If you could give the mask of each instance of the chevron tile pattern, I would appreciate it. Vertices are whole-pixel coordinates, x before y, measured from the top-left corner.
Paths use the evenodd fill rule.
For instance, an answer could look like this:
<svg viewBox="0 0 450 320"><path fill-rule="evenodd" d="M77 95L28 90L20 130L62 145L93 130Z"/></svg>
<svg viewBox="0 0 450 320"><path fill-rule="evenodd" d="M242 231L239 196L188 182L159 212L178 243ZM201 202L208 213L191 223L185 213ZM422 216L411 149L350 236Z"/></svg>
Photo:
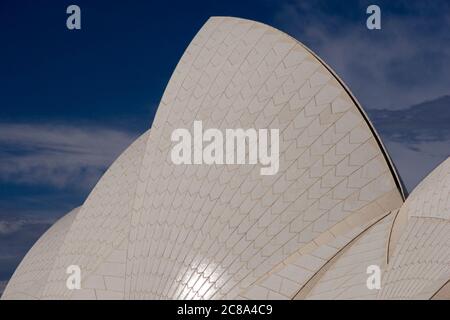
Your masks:
<svg viewBox="0 0 450 320"><path fill-rule="evenodd" d="M77 213L72 213L49 230L24 259L2 298L7 299L26 297L41 299L344 299L408 297L429 297L440 289L448 279L448 220L449 214L448 179L440 180L447 167L430 182L426 181L405 204L401 183L379 138L364 112L346 87L327 65L300 43L280 31L256 22L237 18L213 17L200 30L182 56L166 88L151 129L134 142L109 168ZM195 121L202 121L204 129L279 129L279 172L271 176L260 175L260 165L175 165L171 160L171 133L178 128L191 129ZM365 269L368 263L381 265L383 272L383 290L367 292ZM66 286L66 267L78 264L83 272L81 290L69 290Z"/></svg>
<svg viewBox="0 0 450 320"><path fill-rule="evenodd" d="M372 265L380 266L381 271L385 269L387 261L387 246L393 221L397 213L396 210L380 220L375 224L366 230L350 244L342 250L341 255L330 261L328 266L321 271L311 289L300 293L302 298L311 299L375 299L378 293L378 290L371 290L367 287L366 282L368 277L367 268Z"/></svg>
<svg viewBox="0 0 450 320"><path fill-rule="evenodd" d="M434 298L443 299L450 299L448 288L448 282L450 278L450 204L449 200L450 192L450 158L437 168L425 179L420 183L399 210L394 211L364 232L342 250L341 254L328 262L328 266L322 267L311 287L299 292L298 298L309 299L430 299ZM380 290L369 290L366 285L367 274L366 270L369 265L378 265L382 271L382 284Z"/></svg>
<svg viewBox="0 0 450 320"><path fill-rule="evenodd" d="M110 299L123 298L124 294L126 247L127 247L130 222L130 211L138 173L149 131L139 138L115 161L92 191L82 207L73 211L48 230L26 257L22 264L33 270L28 272L31 276L36 277L34 269L45 270L45 279L39 282L39 292L32 297L40 299ZM66 270L69 265L78 265L82 272L82 290L67 290L66 283L67 275ZM9 290L13 291L20 290L13 282L1 298L16 298Z"/></svg>
<svg viewBox="0 0 450 320"><path fill-rule="evenodd" d="M130 221L131 200L136 188L136 181L138 177L138 169L142 160L142 156L149 131L135 141L113 164L95 187L81 208L70 228L64 242L59 251L43 293L43 298L47 299L58 298L71 298L73 293L75 298L102 298L123 297L124 291L124 284L120 289L118 283L124 283L125 259L125 250L122 255L118 250L123 248L128 240ZM67 290L65 279L67 278L66 269L70 265L78 265L82 271L82 290L76 291ZM107 283L114 283L112 286Z"/></svg>
<svg viewBox="0 0 450 320"><path fill-rule="evenodd" d="M343 247L346 246L374 223L379 220L378 216L362 225L347 227L346 231L337 236L331 232L327 236L328 240L325 245L318 239L310 245L302 248L290 256L262 277L238 297L244 299L292 299L305 296L304 291L307 291L311 284L317 276L331 260L338 256Z"/></svg>
<svg viewBox="0 0 450 320"><path fill-rule="evenodd" d="M450 280L450 157L439 166L416 187L400 210L399 215L403 217L398 220L398 224L404 224L397 229L402 229L401 235L398 236L398 243L389 245L394 248L390 257L390 262L387 268L383 283L383 288L378 295L379 299L429 299Z"/></svg>
<svg viewBox="0 0 450 320"><path fill-rule="evenodd" d="M383 153L358 107L339 82L324 65L299 43L279 31L258 23L240 19L212 18L207 22L183 55L163 96L147 146L135 199L128 250L126 296L131 299L159 298L186 299L206 299L233 298L294 252L305 246L348 217L361 223L375 215L380 215L401 205L402 199ZM205 127L224 128L278 128L280 132L280 172L274 176L260 176L257 166L203 166L173 165L169 157L171 145L170 134L175 128L191 128L194 120L201 120Z"/></svg>
<svg viewBox="0 0 450 320"><path fill-rule="evenodd" d="M42 298L42 293L60 248L68 231L81 207L79 207L69 212L55 223L50 229L45 232L29 251L16 269L3 294L2 299L36 300Z"/></svg>

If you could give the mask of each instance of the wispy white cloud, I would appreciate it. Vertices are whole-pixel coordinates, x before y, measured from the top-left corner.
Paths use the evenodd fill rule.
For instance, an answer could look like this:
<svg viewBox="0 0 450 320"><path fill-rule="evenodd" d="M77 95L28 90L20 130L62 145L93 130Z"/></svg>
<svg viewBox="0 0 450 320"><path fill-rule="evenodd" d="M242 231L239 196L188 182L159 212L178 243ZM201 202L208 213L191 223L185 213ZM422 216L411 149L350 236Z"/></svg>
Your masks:
<svg viewBox="0 0 450 320"><path fill-rule="evenodd" d="M449 140L421 143L408 144L386 140L385 145L394 161L400 175L408 190L411 192L414 188L419 183L434 169L450 155L450 138Z"/></svg>
<svg viewBox="0 0 450 320"><path fill-rule="evenodd" d="M27 194L25 190L23 195L12 192L11 199L0 201L0 281L10 277L11 273L31 246L60 215L68 211L70 207L79 205L80 199L85 197L105 170L130 143L137 137L137 133L127 131L114 128L85 125L80 126L64 124L8 123L0 123L0 182L8 187L8 183L19 184L19 189L24 186L31 186L35 190L50 186L38 194ZM2 285L5 281L0 283L0 292Z"/></svg>
<svg viewBox="0 0 450 320"><path fill-rule="evenodd" d="M364 106L375 108L389 108L396 109L405 107L450 93L450 73L446 72L450 69L450 19L443 12L450 12L450 3L446 1L423 2L419 1L411 2L402 1L390 2L391 6L401 7L405 14L391 14L381 0L382 20L382 30L370 31L364 26L368 16L365 10L370 3L366 1L344 2L334 10L340 10L336 15L327 1L308 1L296 0L284 4L276 15L275 21L286 31L309 46L330 65L349 86ZM347 10L346 6L352 8Z"/></svg>
<svg viewBox="0 0 450 320"><path fill-rule="evenodd" d="M22 221L16 221L12 222L4 221L0 221L0 235L7 235L15 232L19 230L23 226L24 222Z"/></svg>
<svg viewBox="0 0 450 320"><path fill-rule="evenodd" d="M293 0L283 4L279 11L275 13L275 24L308 46L336 71L366 109L375 108L395 110L402 110L395 114L395 119L390 118L393 114L386 112L387 117L374 124L379 130L405 184L410 192L430 171L450 155L450 138L448 134L448 126L442 124L450 113L450 106L446 99L436 99L450 93L450 29L450 2L444 0L428 1L386 1L380 0L376 2L381 8L382 30L371 31L366 28L366 7L374 1L349 1L331 2L323 0L311 1ZM441 101L438 112L434 103L425 103L422 108L414 108L410 107L428 100L432 102Z"/></svg>
<svg viewBox="0 0 450 320"><path fill-rule="evenodd" d="M0 220L0 236L5 236L18 232L25 227L28 227L34 225L48 225L52 224L55 220L42 217L44 218L34 219L26 219L4 220Z"/></svg>
<svg viewBox="0 0 450 320"><path fill-rule="evenodd" d="M42 124L30 124L0 123L0 179L4 182L10 182L35 185L48 185L59 188L90 188L113 160L136 138L137 134L104 127Z"/></svg>

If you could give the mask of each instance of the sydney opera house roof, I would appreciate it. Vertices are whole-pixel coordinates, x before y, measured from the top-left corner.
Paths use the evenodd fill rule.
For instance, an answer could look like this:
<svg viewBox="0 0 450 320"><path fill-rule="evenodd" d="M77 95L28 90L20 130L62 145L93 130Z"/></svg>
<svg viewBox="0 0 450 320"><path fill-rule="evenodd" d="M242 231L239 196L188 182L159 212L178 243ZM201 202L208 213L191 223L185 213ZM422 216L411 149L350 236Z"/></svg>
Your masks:
<svg viewBox="0 0 450 320"><path fill-rule="evenodd" d="M35 244L18 266L1 299L425 299L450 298L450 159L440 165L406 198L400 179L380 139L364 111L343 83L325 63L301 43L272 27L256 22L237 18L213 17L200 30L182 56L166 88L151 129L138 138L109 168L83 204L56 222ZM273 175L260 175L260 165L219 164L209 165L174 164L171 160L171 133L178 128L191 128L194 121L202 121L204 128L274 128L279 129L279 171ZM75 264L81 268L81 289L68 290L66 268ZM368 267L374 265L381 269L381 288L367 286Z"/></svg>

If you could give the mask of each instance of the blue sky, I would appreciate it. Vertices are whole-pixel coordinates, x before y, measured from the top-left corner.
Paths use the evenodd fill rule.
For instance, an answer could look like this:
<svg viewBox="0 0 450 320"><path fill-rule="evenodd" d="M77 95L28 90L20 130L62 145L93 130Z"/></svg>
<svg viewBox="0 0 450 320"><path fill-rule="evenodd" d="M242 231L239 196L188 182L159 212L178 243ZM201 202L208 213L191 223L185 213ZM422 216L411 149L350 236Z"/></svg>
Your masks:
<svg viewBox="0 0 450 320"><path fill-rule="evenodd" d="M31 245L53 221L74 207L80 205L103 172L122 150L149 127L167 82L185 48L208 17L216 15L242 17L266 23L286 32L307 45L326 61L348 85L367 111L377 119L376 124L409 190L450 153L450 129L443 121L450 113L450 72L450 3L444 0L426 1L310 1L303 0L217 1L97 1L1 0L0 5L0 289ZM382 11L382 30L369 31L365 26L368 4L378 4ZM70 32L66 27L66 9L71 3L81 7L82 30ZM383 121L383 114L403 122L400 133L393 122ZM416 110L414 119L404 120L404 110ZM430 106L439 112L438 116L428 113Z"/></svg>

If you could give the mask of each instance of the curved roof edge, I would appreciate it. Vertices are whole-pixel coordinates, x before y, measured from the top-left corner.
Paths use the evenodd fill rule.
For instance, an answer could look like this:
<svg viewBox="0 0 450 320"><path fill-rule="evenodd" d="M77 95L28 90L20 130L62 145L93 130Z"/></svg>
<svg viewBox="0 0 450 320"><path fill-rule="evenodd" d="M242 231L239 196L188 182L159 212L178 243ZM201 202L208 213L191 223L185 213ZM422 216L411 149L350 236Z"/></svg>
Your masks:
<svg viewBox="0 0 450 320"><path fill-rule="evenodd" d="M74 221L82 206L74 208L60 217L44 232L27 252L19 263L1 295L0 300L8 300L41 299L45 284L60 248L62 245L69 229ZM48 263L44 266L42 263ZM44 269L50 267L50 268L46 270Z"/></svg>
<svg viewBox="0 0 450 320"><path fill-rule="evenodd" d="M373 135L386 161L388 166L391 173L394 178L395 183L404 201L408 195L407 190L397 170L395 165L375 128L371 122L367 114L359 102L349 88L330 66L326 63L312 50L294 37L283 31L261 22L252 20L235 17L227 16L212 16L209 18L217 17L228 18L251 21L258 23L282 33L294 40L296 42L315 57L330 73L336 80L344 89L358 109L367 124Z"/></svg>
<svg viewBox="0 0 450 320"><path fill-rule="evenodd" d="M395 183L404 201L408 196L406 188L396 168L396 167L383 143L381 138L374 126L370 120L367 114L357 99L345 83L330 66L326 63L313 51L305 45L293 37L287 34L288 36L292 38L305 48L309 52L327 69L344 89L358 109L366 122L374 137L381 150L383 155L394 178Z"/></svg>
<svg viewBox="0 0 450 320"><path fill-rule="evenodd" d="M393 176L398 189L403 199L406 200L408 194L405 186L398 172L396 167L383 143L381 138L374 126L370 120L367 114L357 99L344 82L345 81L341 80L334 70L320 58L317 54L297 40L295 40L307 50L329 71L335 78L344 89L349 96L357 107L372 133L376 140L376 141L380 148L384 157Z"/></svg>
<svg viewBox="0 0 450 320"><path fill-rule="evenodd" d="M372 220L368 224L364 226L363 230L344 246L339 250L320 268L316 271L313 275L297 292L292 299L295 300L304 300L311 292L317 284L322 278L335 264L342 256L352 248L354 244L358 243L371 230L381 222L387 219L397 212L395 210L384 213L383 215Z"/></svg>

